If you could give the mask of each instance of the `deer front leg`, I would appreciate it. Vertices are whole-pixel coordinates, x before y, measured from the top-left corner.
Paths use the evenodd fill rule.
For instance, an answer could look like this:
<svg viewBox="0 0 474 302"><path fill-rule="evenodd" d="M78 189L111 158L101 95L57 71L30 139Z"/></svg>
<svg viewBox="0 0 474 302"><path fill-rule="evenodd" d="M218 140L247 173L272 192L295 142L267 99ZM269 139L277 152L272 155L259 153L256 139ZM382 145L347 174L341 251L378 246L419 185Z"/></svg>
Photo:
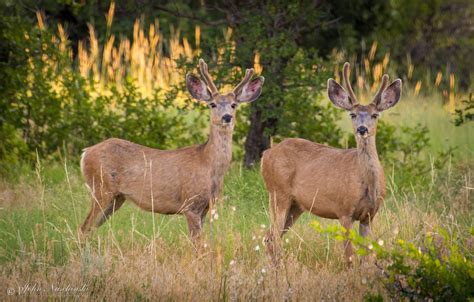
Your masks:
<svg viewBox="0 0 474 302"><path fill-rule="evenodd" d="M344 240L344 251L347 263L350 267L352 265L353 257L353 249L351 241L349 239L345 239L347 240ZM354 221L352 217L348 216L344 216L339 219L342 226L345 228L346 232L346 236L348 237L352 227L352 225Z"/></svg>

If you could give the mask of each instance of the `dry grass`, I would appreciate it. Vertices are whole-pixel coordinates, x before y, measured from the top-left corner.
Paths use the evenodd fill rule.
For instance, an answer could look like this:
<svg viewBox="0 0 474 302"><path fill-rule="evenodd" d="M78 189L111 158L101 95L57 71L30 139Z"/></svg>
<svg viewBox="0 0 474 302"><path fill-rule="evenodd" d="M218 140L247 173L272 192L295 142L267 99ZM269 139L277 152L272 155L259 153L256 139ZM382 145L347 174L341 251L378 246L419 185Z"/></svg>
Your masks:
<svg viewBox="0 0 474 302"><path fill-rule="evenodd" d="M373 257L362 258L351 270L344 266L341 243L314 231L309 222L316 218L324 225L330 225L337 222L305 214L283 240L285 255L280 267L274 268L265 254L262 239L269 222L266 210L266 195L258 171L245 171L235 164L226 180L225 199L218 207L219 218L211 223L207 221L203 239L205 245L199 253L195 251L188 238L184 219L179 216L155 215L155 224L152 215L127 204L112 219L83 242L74 232L88 211L89 201L77 170L66 172L63 167L54 165L22 179L16 184L4 182L2 190L10 191L17 197L4 204L0 213L1 235L1 299L35 299L42 295L87 300L92 299L123 300L128 299L165 300L320 300L362 300L368 293L386 295L381 271L375 267ZM383 240L385 248L390 248L399 239L417 243L428 233L442 227L452 232L465 233L472 226L471 165L463 165L450 172L453 176L448 182L440 177L433 182L441 189L421 192L410 192L410 188L398 188L395 181L389 183L389 195L373 226L372 238ZM7 291L10 287L18 294L10 297ZM22 194L25 187L32 193ZM45 290L39 293L30 288Z"/></svg>

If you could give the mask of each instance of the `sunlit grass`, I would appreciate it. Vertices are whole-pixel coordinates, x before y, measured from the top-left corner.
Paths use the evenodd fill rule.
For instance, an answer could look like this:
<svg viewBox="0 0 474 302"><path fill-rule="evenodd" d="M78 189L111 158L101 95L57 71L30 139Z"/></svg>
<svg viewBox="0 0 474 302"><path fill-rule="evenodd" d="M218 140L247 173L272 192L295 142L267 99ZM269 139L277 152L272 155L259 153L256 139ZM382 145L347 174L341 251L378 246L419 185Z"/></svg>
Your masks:
<svg viewBox="0 0 474 302"><path fill-rule="evenodd" d="M108 221L86 240L77 236L76 230L85 217L90 206L89 196L77 168L58 164L40 164L35 172L23 174L16 183L1 181L0 242L1 279L3 288L19 286L28 281L48 287L52 284L88 285L87 295L95 298L128 297L188 297L212 299L222 298L223 292L241 298L276 299L285 293L298 300L303 299L310 293L319 297L328 296L338 300L350 294L353 300L361 300L367 292L380 292L385 296L380 273L369 259L361 263L357 262L353 271L344 267L341 244L328 236L316 233L309 223L315 219L325 226L337 224L337 221L323 219L307 214L303 215L283 240L285 253L284 266L275 270L270 264L262 241L269 224L267 197L259 171L243 169L238 163L233 166L225 182L224 199L217 205L217 213L212 220L207 216L203 239L205 246L198 255L189 240L185 220L182 216L153 214L141 210L129 201ZM385 248L390 248L398 240L419 243L425 233L434 231L439 227L465 235L473 225L468 187L472 187L471 168L467 165L448 172L452 174L451 180L433 179L433 185L423 191L411 192L410 188L399 188L395 178L388 177L388 194L384 205L374 221L371 238L383 240Z"/></svg>

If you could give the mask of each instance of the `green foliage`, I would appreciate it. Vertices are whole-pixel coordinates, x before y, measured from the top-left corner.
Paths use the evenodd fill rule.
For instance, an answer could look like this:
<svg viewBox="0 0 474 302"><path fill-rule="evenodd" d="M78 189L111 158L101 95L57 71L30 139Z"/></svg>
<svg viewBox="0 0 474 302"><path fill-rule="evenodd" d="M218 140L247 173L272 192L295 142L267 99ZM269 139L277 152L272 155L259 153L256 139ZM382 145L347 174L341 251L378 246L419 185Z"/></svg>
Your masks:
<svg viewBox="0 0 474 302"><path fill-rule="evenodd" d="M362 256L371 253L377 257L376 265L383 273L385 277L385 286L393 299L398 299L445 301L466 301L474 298L474 263L471 251L473 230L468 234L461 236L456 233L451 233L441 228L435 232L426 234L419 245L399 239L392 248L385 248L382 240L372 240L362 237L352 230L348 234L344 228L338 225L334 225L324 228L315 220L312 225L317 232L328 235L339 241L349 238L357 249L357 253Z"/></svg>
<svg viewBox="0 0 474 302"><path fill-rule="evenodd" d="M377 29L375 36L381 46L392 54L395 61L399 63L399 70L405 70L412 63L415 67L414 73L421 77L429 69L433 75L439 70L446 74L455 73L459 75L460 86L467 90L472 83L471 73L474 68L473 61L470 55L474 49L472 21L474 17L473 2L468 0L458 0L454 1L446 0L414 1L408 0L391 1L390 13L384 26ZM446 81L441 85L447 88L450 81Z"/></svg>
<svg viewBox="0 0 474 302"><path fill-rule="evenodd" d="M460 126L465 123L474 120L474 101L472 93L470 93L469 96L470 97L466 100L462 100L463 106L464 104L463 108L455 110L455 114L456 118L455 118L454 122L456 126Z"/></svg>
<svg viewBox="0 0 474 302"><path fill-rule="evenodd" d="M157 89L150 98L141 94L133 81L128 79L120 89L111 86L110 93L103 93L97 86L80 76L67 53L60 51L59 42L55 42L51 33L47 30L33 28L29 31L11 31L10 41L15 42L15 53L9 56L14 59L24 58L28 63L3 69L4 80L3 84L9 86L0 102L2 109L0 123L0 136L2 143L0 150L0 159L11 163L20 159L32 162L36 160L36 152L43 157L53 156L59 150L66 155L78 155L83 148L111 137L119 137L150 146L162 148L174 148L203 141L203 125L204 117L198 114L183 114L184 109L178 108L174 102L174 94L165 95Z"/></svg>
<svg viewBox="0 0 474 302"><path fill-rule="evenodd" d="M472 256L459 238L455 234L451 237L447 231L442 229L437 233L427 234L421 246L399 240L397 247L390 252L378 252L378 256L385 260L389 287L388 288L394 297L406 298L419 300L428 298L437 301L464 301L474 298L474 290L472 286L474 282L474 268Z"/></svg>

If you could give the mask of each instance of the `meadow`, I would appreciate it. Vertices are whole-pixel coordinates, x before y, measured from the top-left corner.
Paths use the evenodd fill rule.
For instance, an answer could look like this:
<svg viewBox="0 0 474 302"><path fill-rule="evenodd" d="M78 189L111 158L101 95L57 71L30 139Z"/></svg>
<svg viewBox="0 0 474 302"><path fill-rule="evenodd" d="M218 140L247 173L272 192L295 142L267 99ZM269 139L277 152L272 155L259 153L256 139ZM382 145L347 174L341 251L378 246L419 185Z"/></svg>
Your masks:
<svg viewBox="0 0 474 302"><path fill-rule="evenodd" d="M284 255L279 265L273 266L265 251L263 237L269 226L268 199L258 166L248 170L241 164L242 140L234 141L235 154L232 166L226 177L223 197L206 219L201 250L197 251L190 241L184 216L175 215L169 216L144 212L129 201L101 227L86 238L79 236L77 230L89 211L90 199L79 169L79 156L74 154L82 143L88 142L86 136L72 143L75 151L70 153L60 148L43 157L37 150L35 161L13 163L0 174L0 297L2 301L48 299L71 300L180 300L195 301L242 300L315 301L392 300L395 281L387 277L387 267L374 251L360 256L351 269L345 265L341 239L329 232L321 232L317 225L329 230L334 229L338 222L304 214L282 240ZM443 259L437 267L449 267L452 263L443 254L461 253L461 265L468 269L468 273L461 276L468 281L473 279L473 213L474 123L454 126L452 113L464 95L455 93L455 75L439 75L434 79L412 79L413 65L404 76L404 93L398 106L383 115L381 119L397 131L397 138L408 149L384 162L387 185L387 195L383 206L374 221L370 238L378 248L388 251L396 250L402 242L413 244L422 255L431 255L423 250L427 238L441 234L445 240L439 250ZM133 78L142 96L151 97L158 87L161 99L184 77L176 62L184 56L190 65L201 53L199 38L192 45L178 33L165 40L156 24L144 31L137 20L131 40L114 41L115 37L108 35L102 48L90 27L90 46L78 44L77 73L88 81L79 87L95 101L126 89L127 78ZM389 54L375 59L378 44L374 43L356 73L358 88L365 94L375 91L383 72L389 72ZM42 70L38 66L53 73L48 93L58 92L52 99L60 97L73 86L64 86L66 76L61 72L68 69L51 58L41 57L42 64L32 61L31 83L39 80ZM207 132L207 112L201 109L198 113L184 114L184 120L191 129L196 115L202 113L193 134L178 143L165 139L157 143L169 148L204 139ZM410 157L410 144L418 142L401 128L424 126L429 144L423 144L413 160L400 157ZM347 145L352 135L347 114L340 114L336 124L342 128L341 145ZM73 57L64 29L60 26L54 40L61 53ZM183 89L176 96L173 106L189 109ZM18 91L18 96L36 101L33 85ZM120 104L111 101L103 111L121 111ZM224 48L217 50L216 62L223 62L226 58ZM256 53L254 66L258 73L265 74ZM45 30L43 18L38 13L38 29ZM313 102L327 102L323 91ZM89 124L76 133L95 130ZM443 275L433 277L428 270L425 278L444 279ZM408 166L416 159L418 171ZM166 57L161 50L164 44L169 49ZM97 131L96 139L110 133ZM67 93L65 104L75 98ZM472 299L474 295L471 290L464 300ZM229 30L223 34L232 43ZM200 37L200 28L196 27L195 36ZM415 265L414 257L406 262ZM438 87L443 80L445 89ZM183 112L172 112L183 117ZM333 73L338 76L337 66Z"/></svg>
<svg viewBox="0 0 474 302"><path fill-rule="evenodd" d="M265 252L262 240L269 223L267 195L258 169L248 170L236 161L225 179L224 199L219 202L213 215L208 214L204 234L204 250L197 254L188 237L185 219L180 216L169 216L146 213L129 202L87 240L78 236L76 230L85 217L91 203L77 165L66 160L49 162L39 159L33 172L29 167L20 168L0 183L1 199L1 280L3 301L19 296L25 299L34 298L39 294L76 299L122 299L249 300L313 300L315 296L326 300L361 300L372 293L388 298L382 272L374 264L374 257L364 256L351 270L345 267L340 242L328 235L318 233L310 224L315 219L325 226L336 225L336 221L326 220L305 214L284 238L283 243L285 254L280 267L273 267ZM455 160L451 158L443 170L430 169L430 173L422 177L423 186L416 188L399 180L401 167L386 167L388 182L388 196L373 225L371 239L383 241L383 248L390 249L399 239L419 245L426 234L434 232L441 228L468 238L473 225L472 214L472 156L463 151L466 157ZM429 127L440 127L429 132L459 143L460 150L472 150L472 142L466 132L472 128L455 128L450 124L442 125L448 114L436 114L437 107L430 107L434 114L429 117L443 116L439 121L425 120ZM411 116L420 116L427 111L422 106L411 110L410 117L402 117L403 108L392 118L408 123L413 120ZM42 289L41 293L29 290L27 286ZM13 289L15 294L9 297L7 289ZM467 251L472 257L472 246Z"/></svg>

